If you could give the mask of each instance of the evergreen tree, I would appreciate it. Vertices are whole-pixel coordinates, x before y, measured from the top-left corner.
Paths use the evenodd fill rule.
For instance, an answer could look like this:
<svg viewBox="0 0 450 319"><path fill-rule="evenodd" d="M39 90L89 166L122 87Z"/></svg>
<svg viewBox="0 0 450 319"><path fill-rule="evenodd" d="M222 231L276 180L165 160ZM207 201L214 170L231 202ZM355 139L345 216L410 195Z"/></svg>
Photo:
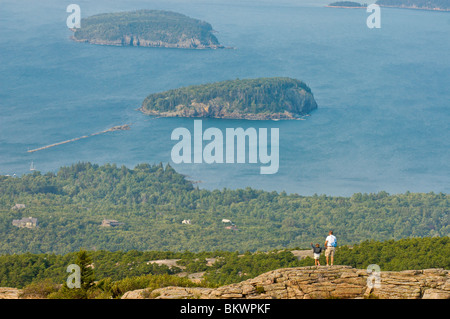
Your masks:
<svg viewBox="0 0 450 319"><path fill-rule="evenodd" d="M77 258L75 263L80 267L81 279L81 289L82 289L87 292L87 291L93 286L95 277L94 276L93 265L92 260L88 254L89 253L85 250L80 250L77 255Z"/></svg>

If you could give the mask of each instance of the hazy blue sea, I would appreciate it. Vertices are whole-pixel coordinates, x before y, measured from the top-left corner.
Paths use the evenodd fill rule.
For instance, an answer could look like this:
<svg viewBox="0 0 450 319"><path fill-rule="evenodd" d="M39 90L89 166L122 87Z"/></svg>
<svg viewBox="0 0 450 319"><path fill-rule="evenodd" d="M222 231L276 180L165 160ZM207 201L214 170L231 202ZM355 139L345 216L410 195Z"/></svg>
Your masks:
<svg viewBox="0 0 450 319"><path fill-rule="evenodd" d="M356 192L450 192L450 148L450 13L399 9L381 9L381 29L370 29L365 25L368 14L364 9L333 9L322 6L328 1L297 0L269 1L206 0L200 1L171 0L165 1L62 1L0 0L0 174L28 174L31 161L40 172L57 171L59 167L82 161L125 165L131 168L140 163L171 163L170 151L175 142L170 139L172 129L179 127L193 128L193 119L151 119L136 110L148 94L182 86L238 78L285 76L301 79L311 87L319 107L306 121L277 121L203 120L203 127L244 127L277 127L280 131L280 169L276 175L259 175L260 164L209 164L172 165L180 172L197 181L202 188L215 189L249 187L303 194L351 195ZM100 46L76 43L69 39L71 32L66 25L66 7L74 2L80 5L82 15L146 8L176 11L212 23L220 42L236 50L186 50ZM131 130L96 136L33 153L26 150L93 133L124 123L132 123Z"/></svg>

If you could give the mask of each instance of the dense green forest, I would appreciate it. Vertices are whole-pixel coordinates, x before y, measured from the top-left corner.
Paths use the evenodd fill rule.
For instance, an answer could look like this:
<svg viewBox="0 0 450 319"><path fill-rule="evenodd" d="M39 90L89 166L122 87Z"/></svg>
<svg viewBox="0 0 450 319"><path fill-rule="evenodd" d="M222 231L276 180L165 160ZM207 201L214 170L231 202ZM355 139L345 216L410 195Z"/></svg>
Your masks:
<svg viewBox="0 0 450 319"><path fill-rule="evenodd" d="M107 13L95 15L81 20L81 28L75 29L74 38L79 41L97 42L106 44L111 43L120 44L124 45L125 37L129 38L127 45L131 45L144 46L151 46L146 42L161 42L167 44L180 44L186 41L186 45L196 44L190 43L192 39L197 40L202 46L212 46L219 47L219 43L216 37L214 36L212 27L209 23L188 17L182 14L168 11L150 10L140 10L131 12Z"/></svg>
<svg viewBox="0 0 450 319"><path fill-rule="evenodd" d="M402 7L412 7L428 9L439 9L450 10L450 2L447 0L378 0L376 3L379 5L391 6Z"/></svg>
<svg viewBox="0 0 450 319"><path fill-rule="evenodd" d="M141 164L132 169L108 164L101 166L89 163L79 163L71 166L60 168L58 172L42 174L38 171L18 177L0 176L0 254L41 253L66 254L80 249L118 251L140 250L183 251L266 251L291 247L309 248L310 242L323 242L329 230L333 229L340 245L356 244L369 239L381 241L411 237L448 236L450 232L449 217L449 195L441 193L410 193L390 195L385 192L370 194L357 193L350 197L341 197L321 195L307 196L258 190L250 188L233 190L201 190L170 166ZM25 217L37 218L37 228L20 228L13 225L12 220L19 220ZM117 220L120 224L113 227L101 227L103 219ZM230 229L230 223L222 220L227 219L236 226ZM16 203L25 205L17 209ZM181 222L189 220L190 224Z"/></svg>
<svg viewBox="0 0 450 319"><path fill-rule="evenodd" d="M363 4L355 2L349 1L337 1L339 2L334 2L329 4L329 6L336 7L367 7L367 4Z"/></svg>
<svg viewBox="0 0 450 319"><path fill-rule="evenodd" d="M149 95L143 102L141 110L145 112L156 112L154 113L175 112L177 116L187 116L224 117L228 114L239 114L288 113L297 115L308 113L317 108L316 103L309 87L301 81L289 78L276 77L274 78L240 79L190 86ZM201 104L199 108L195 105Z"/></svg>
<svg viewBox="0 0 450 319"><path fill-rule="evenodd" d="M247 252L243 253L226 251L203 252L133 251L124 252L92 251L82 251L65 255L45 254L20 254L0 256L0 286L24 288L25 293L33 294L37 293L56 298L81 297L68 295L71 291L63 288L68 275L66 271L67 266L74 263L85 269L86 281L90 281L91 298L117 298L127 291L150 287L157 288L170 285L215 287L245 280L275 269L290 267L311 266L315 264L310 256L299 260L290 250L286 250L253 253ZM364 269L371 264L378 264L382 271L397 271L411 269L441 268L450 269L450 237L444 237L403 239L396 241L391 240L383 242L373 241L365 241L358 245L337 247L335 265L349 265L356 268ZM158 265L148 262L160 259L177 259L177 266L170 268L165 265ZM187 273L204 272L202 281L195 283L187 278ZM207 264L207 258L214 258L213 264ZM321 262L324 265L324 257L322 253Z"/></svg>

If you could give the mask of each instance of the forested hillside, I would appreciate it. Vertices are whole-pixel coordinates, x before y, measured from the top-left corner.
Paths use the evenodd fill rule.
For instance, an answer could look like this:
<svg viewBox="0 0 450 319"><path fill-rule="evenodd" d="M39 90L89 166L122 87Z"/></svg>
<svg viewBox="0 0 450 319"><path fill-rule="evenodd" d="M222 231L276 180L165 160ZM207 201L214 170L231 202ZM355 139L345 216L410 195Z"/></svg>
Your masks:
<svg viewBox="0 0 450 319"><path fill-rule="evenodd" d="M385 192L374 194L355 194L351 197L311 196L262 191L249 188L234 190L200 190L170 166L141 164L132 169L107 164L103 166L87 163L79 163L59 170L56 174L35 172L21 177L0 176L0 254L26 253L55 253L62 254L77 251L81 248L92 250L126 251L130 250L197 251L227 250L232 251L265 251L290 247L308 248L311 242L323 242L329 230L333 229L340 245L356 244L369 239L384 241L409 237L448 236L450 232L449 213L449 195L441 193L411 193L390 195ZM37 227L21 228L13 225L12 220L19 220L25 217L37 218ZM103 219L115 220L120 224L109 227L101 226Z"/></svg>

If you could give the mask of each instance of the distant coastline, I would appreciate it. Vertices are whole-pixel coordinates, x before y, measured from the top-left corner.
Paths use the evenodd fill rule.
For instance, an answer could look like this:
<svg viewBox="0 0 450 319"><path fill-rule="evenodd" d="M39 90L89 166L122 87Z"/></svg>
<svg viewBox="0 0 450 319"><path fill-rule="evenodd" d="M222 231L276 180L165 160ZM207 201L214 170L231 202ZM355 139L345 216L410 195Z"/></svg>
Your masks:
<svg viewBox="0 0 450 319"><path fill-rule="evenodd" d="M393 0L392 1L388 0L379 0L375 3L381 7L392 8L409 9L431 11L437 11L450 12L450 4L448 8L444 8L437 5L433 6L433 4L425 6L421 6L419 0L416 5L413 0L411 5L411 1L407 3L404 3L400 0L397 1ZM362 4L357 2L349 1L337 1L339 2L334 2L327 5L324 7L332 8L356 9L367 8L368 4Z"/></svg>
<svg viewBox="0 0 450 319"><path fill-rule="evenodd" d="M438 8L417 7L415 6L397 6L383 5L377 4L381 7L389 8L408 9L416 10L433 11L446 12L450 12L450 9Z"/></svg>
<svg viewBox="0 0 450 319"><path fill-rule="evenodd" d="M377 0L375 3L381 7L393 8L412 9L416 10L437 11L446 11L446 12L450 11L450 2L445 0Z"/></svg>
<svg viewBox="0 0 450 319"><path fill-rule="evenodd" d="M388 8L407 9L418 10L429 11L448 12L450 12L450 9L434 8L413 7L411 6L394 6L380 5L378 6ZM353 9L365 9L368 7L361 6L361 7L341 6L334 6L328 5L324 7L330 8L334 8Z"/></svg>

